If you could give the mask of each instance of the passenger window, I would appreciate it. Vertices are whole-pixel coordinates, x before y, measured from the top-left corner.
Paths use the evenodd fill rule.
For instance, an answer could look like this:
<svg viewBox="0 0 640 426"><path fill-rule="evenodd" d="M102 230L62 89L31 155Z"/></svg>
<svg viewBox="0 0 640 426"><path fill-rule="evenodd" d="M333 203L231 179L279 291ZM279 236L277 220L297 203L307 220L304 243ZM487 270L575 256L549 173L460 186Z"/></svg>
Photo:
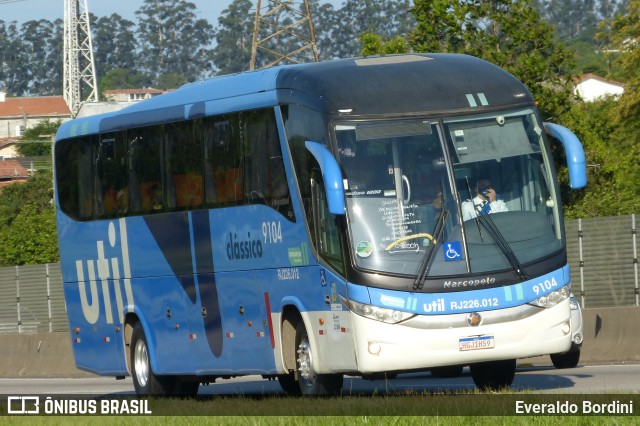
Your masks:
<svg viewBox="0 0 640 426"><path fill-rule="evenodd" d="M130 163L130 178L131 208L134 213L146 213L163 210L163 191L161 165L162 151L162 138L161 127L155 126L135 129L128 132Z"/></svg>
<svg viewBox="0 0 640 426"><path fill-rule="evenodd" d="M169 124L165 126L166 146L167 194L167 204L169 208L181 210L186 209L193 209L202 207L204 199L204 184L202 163L203 145L202 133L195 134L193 121Z"/></svg>
<svg viewBox="0 0 640 426"><path fill-rule="evenodd" d="M124 132L115 132L100 135L95 164L96 164L95 199L95 210L97 217L113 217L125 215L129 212L129 195L127 165L127 147Z"/></svg>
<svg viewBox="0 0 640 426"><path fill-rule="evenodd" d="M281 148L273 110L267 109L247 112L242 115L244 124L245 146L247 153L247 169L246 190L249 203L265 204L278 211L290 220L295 221Z"/></svg>
<svg viewBox="0 0 640 426"><path fill-rule="evenodd" d="M242 145L240 135L239 118L237 114L232 116L221 116L205 120L203 124L204 128L205 152L205 175L206 201L208 206L217 207L240 205L243 201L243 177L242 173L243 165Z"/></svg>
<svg viewBox="0 0 640 426"><path fill-rule="evenodd" d="M71 139L60 143L56 150L56 172L58 184L58 195L62 210L74 218L82 220L92 219L93 213L93 151L97 141L97 137L82 137L84 138Z"/></svg>

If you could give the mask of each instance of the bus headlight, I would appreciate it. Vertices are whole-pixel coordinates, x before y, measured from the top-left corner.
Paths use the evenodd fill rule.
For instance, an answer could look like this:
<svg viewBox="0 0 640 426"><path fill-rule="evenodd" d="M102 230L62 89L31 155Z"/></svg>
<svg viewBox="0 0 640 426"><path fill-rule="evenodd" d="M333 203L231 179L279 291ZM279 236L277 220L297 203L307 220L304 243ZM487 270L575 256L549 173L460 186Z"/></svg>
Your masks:
<svg viewBox="0 0 640 426"><path fill-rule="evenodd" d="M399 323L412 317L416 315L415 314L389 309L374 306L360 303L349 299L349 307L351 311L358 315L371 319L391 324Z"/></svg>
<svg viewBox="0 0 640 426"><path fill-rule="evenodd" d="M568 285L559 289L530 302L530 304L536 306L544 308L550 308L569 298L571 291L571 285Z"/></svg>
<svg viewBox="0 0 640 426"><path fill-rule="evenodd" d="M571 310L576 310L580 309L579 303L576 297L572 294L571 293L570 300L570 306Z"/></svg>

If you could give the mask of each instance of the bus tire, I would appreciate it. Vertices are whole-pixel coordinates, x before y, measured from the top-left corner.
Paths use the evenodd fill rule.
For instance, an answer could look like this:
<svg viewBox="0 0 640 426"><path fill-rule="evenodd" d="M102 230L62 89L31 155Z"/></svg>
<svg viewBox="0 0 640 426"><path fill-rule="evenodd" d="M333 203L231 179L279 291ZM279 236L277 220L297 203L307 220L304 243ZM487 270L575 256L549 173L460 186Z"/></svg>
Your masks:
<svg viewBox="0 0 640 426"><path fill-rule="evenodd" d="M171 380L161 376L157 376L152 370L150 362L148 344L141 324L138 321L133 328L130 357L131 373L133 380L135 391L137 395L149 395L164 396L172 394L175 387Z"/></svg>
<svg viewBox="0 0 640 426"><path fill-rule="evenodd" d="M173 378L166 376L162 378L167 381L167 385L172 387L170 393L172 395L184 397L194 397L197 395L200 383L197 381L184 380L179 377ZM173 383L170 381L173 380Z"/></svg>
<svg viewBox="0 0 640 426"><path fill-rule="evenodd" d="M555 367L559 369L574 368L578 365L580 357L580 349L575 351L569 352L561 354L551 354L550 357L552 362Z"/></svg>
<svg viewBox="0 0 640 426"><path fill-rule="evenodd" d="M510 387L515 376L516 364L516 359L493 361L471 364L470 369L471 375L476 386L481 390L498 390Z"/></svg>
<svg viewBox="0 0 640 426"><path fill-rule="evenodd" d="M301 390L299 385L295 378L295 373L290 373L288 374L282 374L277 376L280 385L284 392L288 395L296 396L301 394Z"/></svg>
<svg viewBox="0 0 640 426"><path fill-rule="evenodd" d="M312 349L304 323L301 321L297 324L296 331L296 369L301 395L334 395L341 391L343 383L343 374L317 374L314 370L314 355Z"/></svg>

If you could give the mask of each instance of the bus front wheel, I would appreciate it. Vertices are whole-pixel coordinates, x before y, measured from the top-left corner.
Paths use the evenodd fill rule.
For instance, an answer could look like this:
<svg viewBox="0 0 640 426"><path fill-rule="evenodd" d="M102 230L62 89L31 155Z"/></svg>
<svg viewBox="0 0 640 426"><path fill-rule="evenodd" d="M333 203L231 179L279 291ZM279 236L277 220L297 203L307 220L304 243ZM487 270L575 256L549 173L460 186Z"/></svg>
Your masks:
<svg viewBox="0 0 640 426"><path fill-rule="evenodd" d="M481 390L499 390L511 386L512 383L515 376L516 364L515 358L510 360L493 361L471 364L470 367L471 375L476 386Z"/></svg>
<svg viewBox="0 0 640 426"><path fill-rule="evenodd" d="M343 378L342 374L316 374L314 367L314 355L304 323L301 320L296 327L296 365L298 381L302 395L330 395L340 393L343 383Z"/></svg>
<svg viewBox="0 0 640 426"><path fill-rule="evenodd" d="M574 368L578 365L580 357L580 350L576 350L576 351L559 354L551 354L550 357L552 362L555 367L559 369Z"/></svg>

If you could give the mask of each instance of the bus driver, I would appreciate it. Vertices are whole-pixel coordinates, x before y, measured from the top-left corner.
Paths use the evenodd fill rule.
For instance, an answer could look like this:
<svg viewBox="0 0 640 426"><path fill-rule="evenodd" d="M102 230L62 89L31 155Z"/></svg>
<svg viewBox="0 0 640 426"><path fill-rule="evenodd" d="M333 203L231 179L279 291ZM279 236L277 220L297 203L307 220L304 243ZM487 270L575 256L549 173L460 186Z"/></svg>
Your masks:
<svg viewBox="0 0 640 426"><path fill-rule="evenodd" d="M461 206L463 219L464 221L475 218L479 212L481 214L488 214L508 211L506 204L500 198L491 184L491 181L487 179L481 179L476 183L477 195L471 200L464 201Z"/></svg>

